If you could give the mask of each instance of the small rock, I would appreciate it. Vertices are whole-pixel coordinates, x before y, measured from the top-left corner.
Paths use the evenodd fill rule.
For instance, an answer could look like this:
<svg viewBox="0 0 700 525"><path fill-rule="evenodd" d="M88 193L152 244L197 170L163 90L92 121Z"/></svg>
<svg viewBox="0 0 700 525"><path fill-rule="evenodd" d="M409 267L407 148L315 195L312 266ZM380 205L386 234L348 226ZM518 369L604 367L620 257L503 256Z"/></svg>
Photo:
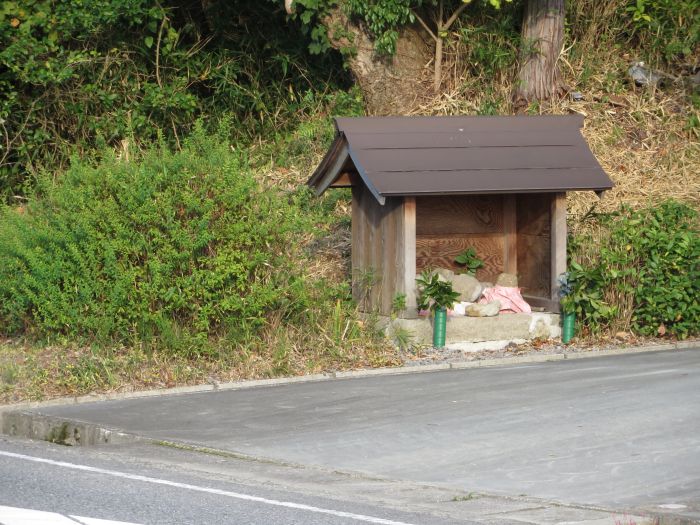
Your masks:
<svg viewBox="0 0 700 525"><path fill-rule="evenodd" d="M658 84L662 77L645 66L644 62L636 62L629 68L628 73L637 86L654 86Z"/></svg>
<svg viewBox="0 0 700 525"><path fill-rule="evenodd" d="M496 285L506 287L518 287L518 279L516 275L507 273L502 273L497 276Z"/></svg>
<svg viewBox="0 0 700 525"><path fill-rule="evenodd" d="M461 302L454 303L453 307L453 311L454 315L463 316L467 315L466 314L466 307L473 303L471 303L463 301Z"/></svg>
<svg viewBox="0 0 700 525"><path fill-rule="evenodd" d="M502 304L498 301L494 301L487 304L473 304L466 307L465 312L467 316L476 317L486 317L497 316L499 312Z"/></svg>
<svg viewBox="0 0 700 525"><path fill-rule="evenodd" d="M608 96L608 101L611 105L619 107L626 107L629 105L627 101L624 97L612 94Z"/></svg>
<svg viewBox="0 0 700 525"><path fill-rule="evenodd" d="M571 98L574 102L578 102L583 100L584 98L581 92L575 91L570 93Z"/></svg>
<svg viewBox="0 0 700 525"><path fill-rule="evenodd" d="M696 74L691 77L691 83L695 85L696 86L700 86L700 70L698 70Z"/></svg>
<svg viewBox="0 0 700 525"><path fill-rule="evenodd" d="M438 268L433 272L435 273L439 276L439 280L442 281L452 281L455 275L453 271L448 269L442 268Z"/></svg>
<svg viewBox="0 0 700 525"><path fill-rule="evenodd" d="M474 302L481 296L482 290L482 285L475 277L465 274L459 274L452 277L453 290L460 294L459 301Z"/></svg>

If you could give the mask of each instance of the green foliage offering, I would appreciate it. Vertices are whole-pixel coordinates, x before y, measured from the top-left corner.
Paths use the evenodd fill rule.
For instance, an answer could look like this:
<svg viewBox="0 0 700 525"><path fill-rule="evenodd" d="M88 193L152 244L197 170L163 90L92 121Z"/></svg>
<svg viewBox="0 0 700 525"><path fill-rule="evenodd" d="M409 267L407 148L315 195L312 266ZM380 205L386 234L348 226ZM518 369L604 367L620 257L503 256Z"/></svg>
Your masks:
<svg viewBox="0 0 700 525"><path fill-rule="evenodd" d="M4 208L0 215L0 331L4 336L23 333L48 338L57 337L162 347L188 356L211 352L210 339L221 335L235 342L256 333L272 312L282 321L306 310L309 298L299 254L301 236L310 231L311 214L299 212L306 195L284 195L261 189L247 169L245 157L202 131L201 125L178 153L171 153L167 148L155 149L134 162L110 156L94 167L77 160L61 178L41 177L36 194L25 209Z"/></svg>
<svg viewBox="0 0 700 525"><path fill-rule="evenodd" d="M459 293L453 290L452 283L447 281L442 281L437 273L432 273L428 271L424 271L416 280L418 288L418 310L430 310L434 312L444 308L452 308L453 304L459 297Z"/></svg>
<svg viewBox="0 0 700 525"><path fill-rule="evenodd" d="M477 256L475 248L471 247L466 250L457 256L454 261L458 264L465 267L466 273L473 276L476 272L476 270L484 266L484 262Z"/></svg>
<svg viewBox="0 0 700 525"><path fill-rule="evenodd" d="M599 255L586 262L571 261L569 279L572 290L569 300L578 317L595 333L613 326L621 320L633 330L643 335L670 334L681 338L700 333L700 230L697 211L687 205L672 201L667 201L658 206L635 211L624 206L618 213L599 217L605 233L600 238ZM598 250L598 246L589 246L595 240L588 235L573 240L573 252L579 254L592 249Z"/></svg>

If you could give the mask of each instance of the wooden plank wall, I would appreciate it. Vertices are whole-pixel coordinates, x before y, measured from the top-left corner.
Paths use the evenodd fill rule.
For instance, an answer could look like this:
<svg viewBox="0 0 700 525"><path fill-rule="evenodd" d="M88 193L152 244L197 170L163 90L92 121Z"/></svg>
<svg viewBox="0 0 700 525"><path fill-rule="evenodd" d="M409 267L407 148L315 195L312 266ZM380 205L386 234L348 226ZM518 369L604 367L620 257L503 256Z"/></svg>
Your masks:
<svg viewBox="0 0 700 525"><path fill-rule="evenodd" d="M551 252L550 292L552 303L552 311L559 311L559 287L557 279L562 273L566 272L567 254L567 225L566 221L567 213L567 208L566 193L557 193L552 196L550 217L551 225Z"/></svg>
<svg viewBox="0 0 700 525"><path fill-rule="evenodd" d="M480 280L494 282L499 273L504 272L506 248L504 205L504 197L500 195L477 195L473 196L429 196L416 198L416 268L418 273L425 269L438 267L458 270L462 268L454 263L454 258L471 246L475 249L478 257L485 261L484 267L478 270L476 276Z"/></svg>
<svg viewBox="0 0 700 525"><path fill-rule="evenodd" d="M517 199L517 263L519 278L519 285L524 296L543 298L549 300L551 293L551 250L550 246L551 238L551 210L552 194L518 194Z"/></svg>
<svg viewBox="0 0 700 525"><path fill-rule="evenodd" d="M390 315L392 300L399 292L407 295L407 316L415 310L415 275L425 269L441 267L459 270L453 259L471 246L486 265L476 273L479 280L494 282L498 274L504 271L516 271L523 294L532 305L557 310L554 282L559 271L565 269L565 194L539 194L456 196L388 198L384 206L380 205L369 191L362 184L352 187L352 284L353 296L363 311ZM552 242L553 227L556 241Z"/></svg>
<svg viewBox="0 0 700 525"><path fill-rule="evenodd" d="M413 237L412 231L406 227L404 199L400 198L387 198L384 206L380 205L364 185L357 185L352 188L352 283L353 297L364 312L377 312L383 315L390 315L393 298L398 293L407 293L404 285L407 273L415 274L415 270L406 259L405 247L411 245L411 239L406 243L406 236ZM407 297L407 305L415 305L415 297Z"/></svg>

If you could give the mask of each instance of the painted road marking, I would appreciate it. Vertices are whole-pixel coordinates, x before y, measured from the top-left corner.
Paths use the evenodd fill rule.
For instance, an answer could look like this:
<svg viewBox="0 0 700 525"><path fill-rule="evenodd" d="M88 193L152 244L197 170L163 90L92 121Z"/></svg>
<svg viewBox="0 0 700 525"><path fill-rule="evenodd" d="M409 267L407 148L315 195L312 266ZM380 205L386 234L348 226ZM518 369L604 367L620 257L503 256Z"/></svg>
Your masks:
<svg viewBox="0 0 700 525"><path fill-rule="evenodd" d="M76 516L71 515L70 517L78 522L83 525L139 525L139 524L128 522L119 522L111 520L100 519Z"/></svg>
<svg viewBox="0 0 700 525"><path fill-rule="evenodd" d="M55 466L137 481L167 486L228 497L248 501L281 507L329 515L337 517L347 518L368 523L384 525L409 525L411 524L371 516L329 509L291 502L271 499L213 488L194 485L166 480L83 465L31 456L4 451L0 451L1 456L47 464Z"/></svg>
<svg viewBox="0 0 700 525"><path fill-rule="evenodd" d="M138 524L108 520L74 516L66 516L56 513L28 509L0 506L0 524L5 525L138 525Z"/></svg>

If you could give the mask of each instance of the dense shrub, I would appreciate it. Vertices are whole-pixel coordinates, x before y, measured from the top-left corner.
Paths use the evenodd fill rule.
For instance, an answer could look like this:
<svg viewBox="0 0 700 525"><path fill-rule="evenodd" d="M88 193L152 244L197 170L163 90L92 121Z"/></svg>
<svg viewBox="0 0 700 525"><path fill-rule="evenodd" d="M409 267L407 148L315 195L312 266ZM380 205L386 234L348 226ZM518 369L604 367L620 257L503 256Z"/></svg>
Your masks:
<svg viewBox="0 0 700 525"><path fill-rule="evenodd" d="M606 329L631 329L643 335L671 334L681 338L700 333L700 230L698 226L698 213L692 207L673 201L667 201L657 206L638 210L623 207L619 212L598 217L598 230L572 239L573 260L570 264L570 278L573 283L573 297L578 316L593 333Z"/></svg>
<svg viewBox="0 0 700 525"><path fill-rule="evenodd" d="M309 200L304 195L282 194L260 188L246 168L245 158L224 144L207 136L199 129L177 154L162 148L151 151L135 162L110 156L95 167L76 160L61 178L43 177L26 209L5 208L0 215L0 334L27 332L39 335L130 343L160 341L165 347L190 354L208 350L211 337L222 335L237 338L253 333L273 310L282 319L304 309L306 295L299 256L301 236L310 230L308 214L299 213L299 201Z"/></svg>
<svg viewBox="0 0 700 525"><path fill-rule="evenodd" d="M631 0L626 10L632 19L632 33L646 50L648 56L660 55L668 64L681 64L686 61L692 66L697 66L697 54L700 49L700 4L695 0Z"/></svg>
<svg viewBox="0 0 700 525"><path fill-rule="evenodd" d="M193 2L174 0L17 0L0 2L0 201L22 193L40 167L64 168L72 151L87 154L104 145L135 148L155 141L159 132L174 146L199 116L215 122L224 114L234 115L236 138L252 137L294 125L300 116L316 111L316 99L340 86L349 85L338 56L331 53L311 58L307 50L308 40L287 18L280 4L256 0Z"/></svg>

